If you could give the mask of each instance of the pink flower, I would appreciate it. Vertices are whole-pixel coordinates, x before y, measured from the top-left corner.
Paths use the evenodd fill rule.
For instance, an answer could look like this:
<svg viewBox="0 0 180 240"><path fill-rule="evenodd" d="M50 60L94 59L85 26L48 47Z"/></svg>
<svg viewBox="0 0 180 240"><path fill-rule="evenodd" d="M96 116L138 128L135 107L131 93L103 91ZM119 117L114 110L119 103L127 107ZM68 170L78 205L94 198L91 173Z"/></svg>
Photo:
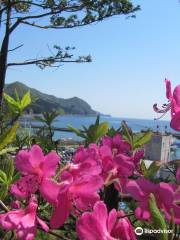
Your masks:
<svg viewBox="0 0 180 240"><path fill-rule="evenodd" d="M11 208L16 209L20 209L21 205L20 201L16 200L14 201L12 201L11 204Z"/></svg>
<svg viewBox="0 0 180 240"><path fill-rule="evenodd" d="M102 164L102 175L105 182L105 184L110 184L114 182L118 190L122 189L122 185L125 183L129 176L133 175L133 174L135 167L133 160L133 157L129 156L125 154L121 153L114 155L113 156L112 150L106 145L104 145L99 148L100 157Z"/></svg>
<svg viewBox="0 0 180 240"><path fill-rule="evenodd" d="M44 231L48 232L49 229L45 222L38 218L36 214L37 208L38 206L37 201L35 197L32 197L29 202L29 205L24 209L13 210L3 214L0 214L0 224L2 228L8 231L11 230L15 230L17 235L17 239L22 240L33 240L36 234L37 230L37 224L40 224Z"/></svg>
<svg viewBox="0 0 180 240"><path fill-rule="evenodd" d="M138 206L135 211L135 214L137 218L141 220L145 220L149 221L151 217L151 214L149 208L149 197L150 193L153 193L156 199L157 204L160 210L161 209L165 214L167 219L169 220L171 219L171 215L170 210L173 209L175 218L175 223L179 224L180 222L180 207L176 202L180 196L180 191L178 187L174 184L167 183L163 183L155 184L144 178L140 178L137 180L131 180L127 183L126 187L126 191L131 194L132 197L137 201L138 201Z"/></svg>
<svg viewBox="0 0 180 240"><path fill-rule="evenodd" d="M20 171L23 176L16 183L11 186L11 193L12 193L18 197L25 198L36 192L41 184L44 178L49 178L55 175L55 173L59 160L60 162L60 158L55 152L51 151L48 155L44 156L42 150L38 145L34 145L31 149L30 151L22 150L17 154L15 164L16 168Z"/></svg>
<svg viewBox="0 0 180 240"><path fill-rule="evenodd" d="M135 153L133 159L134 164L137 166L139 165L140 161L144 156L144 149L140 148L142 149L138 149Z"/></svg>
<svg viewBox="0 0 180 240"><path fill-rule="evenodd" d="M172 128L177 131L180 131L180 85L176 86L176 87L173 92L173 94L172 95L171 87L171 83L169 80L165 79L166 87L166 96L169 101L169 103L162 106L162 109L159 109L157 106L157 104L154 104L153 109L154 107L154 111L158 112L156 113L161 113L163 114L160 118L165 115L166 112L170 110L171 110L171 120L170 124L171 128Z"/></svg>
<svg viewBox="0 0 180 240"><path fill-rule="evenodd" d="M136 238L133 229L129 220L124 215L123 211L118 212L114 209L110 211L109 216L108 214L106 206L102 201L99 201L94 205L93 212L89 213L87 212L82 214L82 215L77 222L76 226L78 237L81 240L115 240L119 239L126 240L136 240Z"/></svg>
<svg viewBox="0 0 180 240"><path fill-rule="evenodd" d="M36 175L29 175L22 177L13 184L11 186L11 193L15 195L16 197L26 199L24 198L30 197L32 193L34 193L38 190L40 182L40 181Z"/></svg>
<svg viewBox="0 0 180 240"><path fill-rule="evenodd" d="M121 153L125 154L129 154L129 153L132 149L131 150L131 145L126 141L122 139L122 137L118 134L115 135L115 136L111 138L112 137L107 136L103 137L102 142L102 144L107 146L111 148L112 151L114 155Z"/></svg>
<svg viewBox="0 0 180 240"><path fill-rule="evenodd" d="M42 196L54 206L54 209L50 224L52 228L57 228L64 224L68 217L71 212L76 214L80 211L84 211L92 208L95 202L99 200L99 196L97 192L102 186L103 184L102 178L100 176L92 175L80 175L78 178L75 174L75 178L69 171L64 171L61 175L60 183L56 183L52 181L45 181L43 189L41 191Z"/></svg>
<svg viewBox="0 0 180 240"><path fill-rule="evenodd" d="M75 153L74 157L73 158L73 163L81 163L85 161L92 160L92 159L98 161L99 157L98 150L99 152L99 147L95 144L91 144L87 147L89 148L85 148L84 146L80 146Z"/></svg>

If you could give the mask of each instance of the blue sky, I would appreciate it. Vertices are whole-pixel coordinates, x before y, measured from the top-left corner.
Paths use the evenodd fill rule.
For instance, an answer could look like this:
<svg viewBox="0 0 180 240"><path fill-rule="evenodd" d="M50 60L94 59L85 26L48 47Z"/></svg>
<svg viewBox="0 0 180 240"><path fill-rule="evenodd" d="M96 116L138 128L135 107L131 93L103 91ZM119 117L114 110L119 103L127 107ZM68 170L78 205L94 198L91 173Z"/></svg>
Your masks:
<svg viewBox="0 0 180 240"><path fill-rule="evenodd" d="M125 16L117 16L100 23L85 27L68 30L44 30L34 29L30 27L22 27L13 34L11 48L24 42L24 47L13 53L10 57L11 60L17 60L42 56L47 50L47 45L51 46L54 44L75 46L79 55L86 55L91 54L94 62L83 64L67 64L56 70L52 69L41 70L36 67L13 67L8 70L7 78L7 82L20 81L43 92L60 97L67 98L77 96L88 102L95 110L115 116L120 117L140 118L153 119L157 115L152 111L152 106L156 101L160 104L165 103L165 92L164 77L171 79L174 87L180 82L180 3L176 0L137 0L133 2L141 5L141 11L137 12L137 19L126 19Z"/></svg>

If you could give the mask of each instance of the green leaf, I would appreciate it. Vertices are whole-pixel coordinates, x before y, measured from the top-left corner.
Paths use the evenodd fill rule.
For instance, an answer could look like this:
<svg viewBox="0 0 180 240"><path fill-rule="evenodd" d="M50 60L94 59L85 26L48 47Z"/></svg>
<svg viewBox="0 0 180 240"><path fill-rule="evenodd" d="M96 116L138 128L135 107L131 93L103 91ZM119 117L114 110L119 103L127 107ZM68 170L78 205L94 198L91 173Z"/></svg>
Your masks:
<svg viewBox="0 0 180 240"><path fill-rule="evenodd" d="M121 125L123 133L125 140L127 140L131 145L132 147L133 143L133 137L132 133L128 127L125 121L122 121Z"/></svg>
<svg viewBox="0 0 180 240"><path fill-rule="evenodd" d="M5 99L8 103L9 104L15 106L17 108L18 107L18 103L10 96L8 94L4 93L3 95Z"/></svg>
<svg viewBox="0 0 180 240"><path fill-rule="evenodd" d="M3 183L7 183L7 177L5 172L1 170L0 171L0 182Z"/></svg>
<svg viewBox="0 0 180 240"><path fill-rule="evenodd" d="M85 136L79 129L75 128L70 125L67 125L67 127L69 130L73 132L78 136L85 138Z"/></svg>
<svg viewBox="0 0 180 240"><path fill-rule="evenodd" d="M16 135L17 127L18 129L19 125L20 124L16 123L15 124L0 136L0 151L4 149L8 144L13 143L11 142L15 139Z"/></svg>
<svg viewBox="0 0 180 240"><path fill-rule="evenodd" d="M18 172L13 176L12 181L12 183L16 181L20 178L21 175L20 172Z"/></svg>
<svg viewBox="0 0 180 240"><path fill-rule="evenodd" d="M22 99L21 102L21 107L22 109L20 110L24 110L27 106L31 104L31 98L30 91L29 91L26 93L25 94Z"/></svg>
<svg viewBox="0 0 180 240"><path fill-rule="evenodd" d="M146 174L145 175L146 178L153 178L154 177L161 166L161 163L158 161L153 161L147 170Z"/></svg>
<svg viewBox="0 0 180 240"><path fill-rule="evenodd" d="M109 127L109 123L108 122L104 122L100 124L97 129L96 134L96 140L98 140L108 132Z"/></svg>
<svg viewBox="0 0 180 240"><path fill-rule="evenodd" d="M156 200L153 193L151 193L149 197L149 206L151 214L152 220L152 224L151 226L155 229L167 230L167 228L164 216L162 214L159 210L158 206L157 208ZM167 233L159 233L158 236L158 240L168 240L168 236Z"/></svg>
<svg viewBox="0 0 180 240"><path fill-rule="evenodd" d="M14 172L14 163L13 159L6 159L4 166L4 170L6 174L8 182L8 184L11 184L13 178Z"/></svg>
<svg viewBox="0 0 180 240"><path fill-rule="evenodd" d="M96 119L95 125L98 126L100 122L100 115L98 115Z"/></svg>
<svg viewBox="0 0 180 240"><path fill-rule="evenodd" d="M147 171L148 171L145 164L144 160L142 160L140 164L140 167L141 171L145 177L147 175Z"/></svg>
<svg viewBox="0 0 180 240"><path fill-rule="evenodd" d="M86 126L82 125L82 127L84 130L85 131L89 130L88 129Z"/></svg>
<svg viewBox="0 0 180 240"><path fill-rule="evenodd" d="M133 147L134 149L138 148L142 146L150 141L152 136L152 132L150 131L147 132L143 134L139 134L139 136L137 136L135 141L133 143Z"/></svg>
<svg viewBox="0 0 180 240"><path fill-rule="evenodd" d="M20 103L20 98L18 93L16 89L14 91L15 93L16 101L19 105Z"/></svg>
<svg viewBox="0 0 180 240"><path fill-rule="evenodd" d="M8 185L6 184L0 184L0 200L4 200L8 193Z"/></svg>
<svg viewBox="0 0 180 240"><path fill-rule="evenodd" d="M0 156L4 155L5 154L14 152L19 148L15 147L9 147L7 148L6 148L0 151Z"/></svg>

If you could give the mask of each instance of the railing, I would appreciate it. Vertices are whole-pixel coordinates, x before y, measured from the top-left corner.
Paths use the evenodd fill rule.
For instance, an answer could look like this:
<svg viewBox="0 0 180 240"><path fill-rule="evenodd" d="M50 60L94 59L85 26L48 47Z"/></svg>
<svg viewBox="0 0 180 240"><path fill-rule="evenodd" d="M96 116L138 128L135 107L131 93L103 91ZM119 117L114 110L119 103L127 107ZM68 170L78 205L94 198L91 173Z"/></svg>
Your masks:
<svg viewBox="0 0 180 240"><path fill-rule="evenodd" d="M43 126L37 125L28 125L30 126L23 124L21 124L21 127L27 128L38 129L45 127L43 128L47 128L48 127L41 125ZM67 132L73 132L73 131L67 128L64 128L52 127L53 132L54 131Z"/></svg>

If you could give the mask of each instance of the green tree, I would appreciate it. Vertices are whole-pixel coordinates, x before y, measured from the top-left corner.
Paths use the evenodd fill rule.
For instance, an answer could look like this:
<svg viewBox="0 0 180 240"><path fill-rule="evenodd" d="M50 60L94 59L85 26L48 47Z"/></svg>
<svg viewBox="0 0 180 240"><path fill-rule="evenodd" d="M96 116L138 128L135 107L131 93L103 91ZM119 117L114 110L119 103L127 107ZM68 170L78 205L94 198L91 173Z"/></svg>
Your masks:
<svg viewBox="0 0 180 240"><path fill-rule="evenodd" d="M1 103L7 68L13 66L36 65L42 68L49 66L57 67L61 65L61 63L76 62L91 62L91 56L84 56L74 57L71 51L73 49L69 47L63 49L59 46L54 46L56 53L51 55L40 58L28 59L23 59L22 62L8 62L8 53L14 51L23 46L23 44L17 46L13 49L9 49L10 42L13 41L12 35L21 25L42 29L65 29L79 27L98 22L115 15L123 15L134 16L133 13L141 8L138 6L134 6L130 0L0 0L0 103Z"/></svg>

